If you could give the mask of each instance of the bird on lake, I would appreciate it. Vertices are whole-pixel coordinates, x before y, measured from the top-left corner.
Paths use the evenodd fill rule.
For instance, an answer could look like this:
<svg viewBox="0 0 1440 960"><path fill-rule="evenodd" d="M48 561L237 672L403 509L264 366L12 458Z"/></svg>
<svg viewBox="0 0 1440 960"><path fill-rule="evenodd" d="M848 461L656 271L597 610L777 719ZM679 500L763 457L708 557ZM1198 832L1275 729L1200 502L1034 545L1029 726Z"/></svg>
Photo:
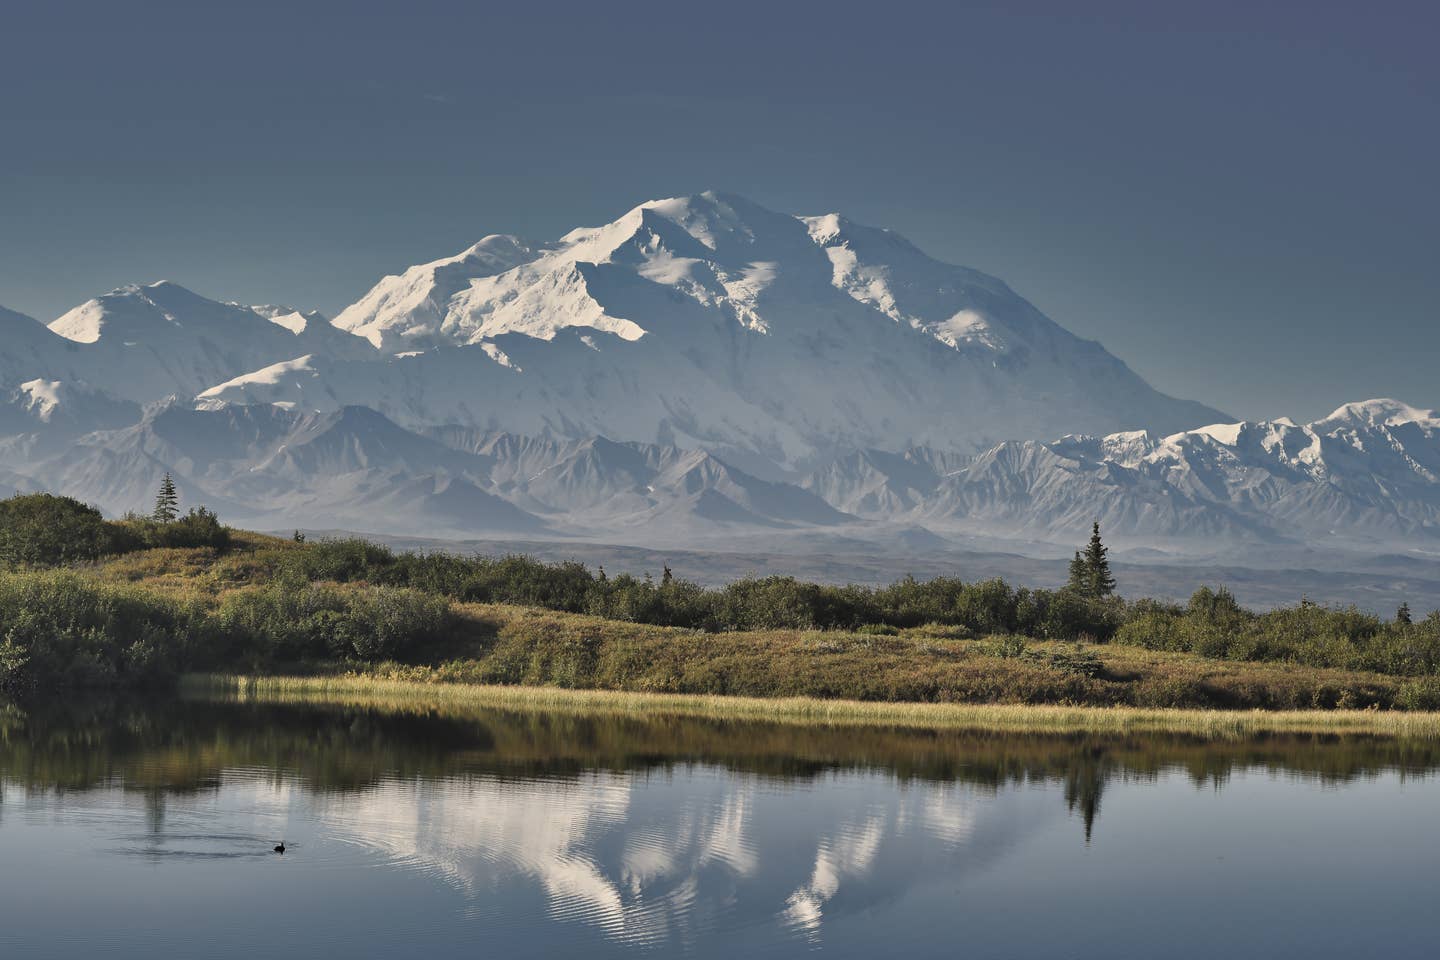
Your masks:
<svg viewBox="0 0 1440 960"><path fill-rule="evenodd" d="M277 845L273 848L276 853L283 855L286 849L284 842L283 841Z"/></svg>

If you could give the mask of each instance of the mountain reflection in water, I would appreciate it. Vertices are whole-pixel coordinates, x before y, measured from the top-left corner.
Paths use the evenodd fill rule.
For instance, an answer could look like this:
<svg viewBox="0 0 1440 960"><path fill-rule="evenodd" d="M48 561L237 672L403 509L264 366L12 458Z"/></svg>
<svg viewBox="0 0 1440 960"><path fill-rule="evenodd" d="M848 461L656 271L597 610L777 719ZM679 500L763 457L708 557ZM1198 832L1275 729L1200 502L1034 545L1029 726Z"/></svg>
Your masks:
<svg viewBox="0 0 1440 960"><path fill-rule="evenodd" d="M39 855L31 841L59 829L78 855L203 870L262 868L271 843L289 843L285 867L315 873L301 896L313 897L342 874L357 888L376 879L360 870L380 867L395 891L417 883L432 895L386 893L395 901L433 903L440 888L454 901L449 937L413 912L396 932L454 946L472 934L515 953L592 949L714 952L822 949L844 954L853 944L831 933L832 919L897 915L891 941L925 952L901 904L925 901L932 923L946 924L934 908L1003 861L1031 857L1040 838L1072 837L1079 857L1108 843L1103 800L1121 784L1222 791L1238 776L1327 788L1390 776L1403 785L1440 769L1440 744L1350 737L1277 737L1233 743L1158 736L1121 738L1001 735L494 711L385 713L364 709L174 701L156 704L111 701L87 709L5 708L0 717L0 851L10 862ZM356 940L355 952L382 951L382 936ZM15 818L34 829L21 841ZM171 943L161 930L149 946Z"/></svg>

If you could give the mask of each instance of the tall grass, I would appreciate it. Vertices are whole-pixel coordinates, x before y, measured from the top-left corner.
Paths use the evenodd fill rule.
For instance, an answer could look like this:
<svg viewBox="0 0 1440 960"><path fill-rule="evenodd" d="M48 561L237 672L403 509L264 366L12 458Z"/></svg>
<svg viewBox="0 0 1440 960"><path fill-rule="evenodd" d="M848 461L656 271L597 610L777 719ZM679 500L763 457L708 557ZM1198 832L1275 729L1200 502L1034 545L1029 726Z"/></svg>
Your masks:
<svg viewBox="0 0 1440 960"><path fill-rule="evenodd" d="M259 702L299 704L333 704L397 710L448 707L541 709L556 712L760 720L828 726L876 726L917 729L961 729L993 732L1130 734L1135 733L1175 733L1207 738L1245 739L1264 734L1354 734L1427 739L1440 738L1440 713L1402 713L1370 710L1232 711L1108 707L887 703L797 697L767 698L569 690L557 688L428 683L356 675L317 677L208 674L185 676L181 689L187 695Z"/></svg>

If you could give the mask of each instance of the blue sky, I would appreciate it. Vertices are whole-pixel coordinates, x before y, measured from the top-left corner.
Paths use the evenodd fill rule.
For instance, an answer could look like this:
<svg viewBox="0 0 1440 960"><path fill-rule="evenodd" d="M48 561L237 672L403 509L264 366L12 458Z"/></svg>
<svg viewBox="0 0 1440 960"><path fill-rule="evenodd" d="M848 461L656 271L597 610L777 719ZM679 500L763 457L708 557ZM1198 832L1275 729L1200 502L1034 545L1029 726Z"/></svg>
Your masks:
<svg viewBox="0 0 1440 960"><path fill-rule="evenodd" d="M607 221L642 200L717 188L800 214L833 211L900 231L937 257L996 273L1075 333L1099 339L1160 388L1246 416L1319 416L1344 401L1386 395L1440 408L1440 273L1435 264L1440 216L1440 60L1433 51L1440 10L1435 3L801 3L492 5L473 3L85 3L8 0L0 14L0 303L44 319L122 283L170 278L210 297L340 309L386 272L455 252L492 231L547 239L575 226Z"/></svg>

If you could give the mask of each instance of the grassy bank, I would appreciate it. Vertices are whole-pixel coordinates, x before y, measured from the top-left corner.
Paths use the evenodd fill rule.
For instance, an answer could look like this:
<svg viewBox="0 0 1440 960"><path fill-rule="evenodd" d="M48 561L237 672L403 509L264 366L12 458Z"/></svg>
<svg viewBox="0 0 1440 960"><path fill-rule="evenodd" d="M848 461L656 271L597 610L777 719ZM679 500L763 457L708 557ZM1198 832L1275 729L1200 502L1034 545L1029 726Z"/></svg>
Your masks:
<svg viewBox="0 0 1440 960"><path fill-rule="evenodd" d="M414 663L374 662L354 668L379 679L768 698L800 697L885 702L1053 704L1155 708L1296 709L1392 708L1401 702L1404 680L1382 675L1293 664L1220 661L1183 653L1107 644L1027 640L1010 635L973 637L965 631L931 625L889 633L779 629L714 633L638 624L503 604L453 604L446 656Z"/></svg>
<svg viewBox="0 0 1440 960"><path fill-rule="evenodd" d="M29 521L10 530L9 556L52 558L48 567L28 559L0 572L0 689L24 695L65 687L161 684L187 673L317 676L351 674L386 681L786 700L1248 711L1377 710L1421 713L1440 709L1440 613L1414 623L1406 610L1389 622L1365 613L1307 605L1266 614L1244 612L1227 593L1201 589L1186 607L1061 591L1017 590L999 581L903 580L886 588L832 587L777 577L744 580L710 591L663 574L659 582L518 557L492 558L397 553L358 540L300 543L231 530L200 545L181 545L199 536L182 522L112 524L80 505L16 498L3 503ZM79 534L52 537L55 511L95 534L92 549L125 550L93 557L65 549Z"/></svg>
<svg viewBox="0 0 1440 960"><path fill-rule="evenodd" d="M1372 710L1234 711L999 704L884 703L799 697L771 698L665 694L428 682L368 676L261 676L200 674L183 677L180 690L190 696L283 704L337 705L429 713L437 710L492 709L542 710L552 713L763 721L832 727L885 727L928 730L971 730L997 733L1100 734L1172 733L1205 738L1246 738L1270 734L1342 734L1429 739L1440 739L1440 713L1410 713Z"/></svg>

